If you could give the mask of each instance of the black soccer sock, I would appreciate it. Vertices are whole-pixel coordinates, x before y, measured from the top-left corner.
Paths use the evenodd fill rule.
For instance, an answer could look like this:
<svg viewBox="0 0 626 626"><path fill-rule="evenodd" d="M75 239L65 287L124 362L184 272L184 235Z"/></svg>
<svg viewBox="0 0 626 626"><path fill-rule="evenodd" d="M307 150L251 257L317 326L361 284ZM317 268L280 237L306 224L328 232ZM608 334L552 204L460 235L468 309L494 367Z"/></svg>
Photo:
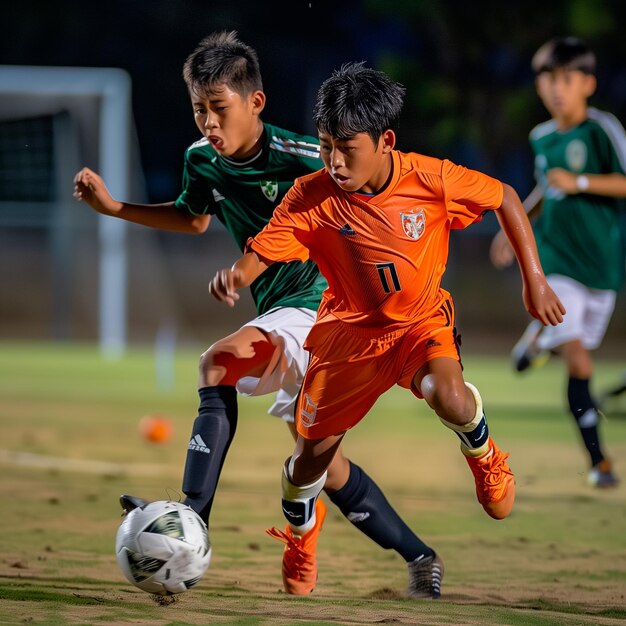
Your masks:
<svg viewBox="0 0 626 626"><path fill-rule="evenodd" d="M184 503L192 507L207 524L223 464L236 430L238 413L236 388L232 386L212 386L199 388L200 403L197 417L194 422L190 441L189 441L182 488L187 497Z"/></svg>
<svg viewBox="0 0 626 626"><path fill-rule="evenodd" d="M598 427L598 413L589 390L589 379L582 379L569 376L567 393L570 410L575 419L583 440L583 442L589 454L591 461L591 465L594 466L604 459L600 445Z"/></svg>
<svg viewBox="0 0 626 626"><path fill-rule="evenodd" d="M347 483L339 490L329 495L330 500L337 506L348 520L368 537L385 549L395 549L408 563L421 556L434 556L434 551L420 540L403 521L392 507L375 482L358 466L350 462L350 473Z"/></svg>

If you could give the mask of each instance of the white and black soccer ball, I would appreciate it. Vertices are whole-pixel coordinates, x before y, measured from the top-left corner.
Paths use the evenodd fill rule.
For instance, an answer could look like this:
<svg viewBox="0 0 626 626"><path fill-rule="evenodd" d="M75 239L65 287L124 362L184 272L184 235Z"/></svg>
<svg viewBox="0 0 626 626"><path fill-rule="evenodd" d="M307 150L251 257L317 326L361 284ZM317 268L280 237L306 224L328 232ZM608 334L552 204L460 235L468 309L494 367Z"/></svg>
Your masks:
<svg viewBox="0 0 626 626"><path fill-rule="evenodd" d="M140 589L152 594L169 595L185 592L199 582L210 564L211 548L206 525L193 509L181 503L170 501L156 501L131 511L123 520L118 530L116 540L116 555L119 566L128 580Z"/></svg>

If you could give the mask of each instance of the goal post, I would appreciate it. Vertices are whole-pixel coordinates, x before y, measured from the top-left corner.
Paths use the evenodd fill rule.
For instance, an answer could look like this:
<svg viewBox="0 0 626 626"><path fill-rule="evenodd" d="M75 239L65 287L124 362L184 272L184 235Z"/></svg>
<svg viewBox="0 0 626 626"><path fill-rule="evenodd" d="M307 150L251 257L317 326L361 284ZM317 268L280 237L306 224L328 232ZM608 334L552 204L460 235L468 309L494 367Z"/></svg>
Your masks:
<svg viewBox="0 0 626 626"><path fill-rule="evenodd" d="M132 124L131 80L123 69L110 68L20 66L0 66L0 119L35 116L68 109L85 126L97 121L97 153L93 156L112 196L119 198L129 198L130 186ZM122 220L98 215L99 266L98 303L98 330L101 353L106 357L117 358L124 353L127 342L127 224ZM86 99L96 100L98 104L98 115L86 116L79 102ZM66 184L71 187L71 179Z"/></svg>

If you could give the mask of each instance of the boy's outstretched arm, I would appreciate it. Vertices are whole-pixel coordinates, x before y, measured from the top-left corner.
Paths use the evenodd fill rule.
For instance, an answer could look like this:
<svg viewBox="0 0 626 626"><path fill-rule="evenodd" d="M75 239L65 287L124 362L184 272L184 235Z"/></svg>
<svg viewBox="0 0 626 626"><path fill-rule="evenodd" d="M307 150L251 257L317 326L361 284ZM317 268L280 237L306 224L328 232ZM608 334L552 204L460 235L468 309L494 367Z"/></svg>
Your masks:
<svg viewBox="0 0 626 626"><path fill-rule="evenodd" d="M210 215L190 215L178 210L173 202L149 205L129 203L115 200L110 194L101 176L89 168L84 168L76 174L74 181L74 198L79 201L84 201L100 214L116 217L142 225L172 231L196 234L204 232L208 227L211 217Z"/></svg>
<svg viewBox="0 0 626 626"><path fill-rule="evenodd" d="M523 283L523 298L526 308L531 315L546 325L555 325L563 321L564 307L548 284L541 266L535 241L530 222L518 195L511 186L503 184L504 192L502 204L496 215L512 247L519 264Z"/></svg>
<svg viewBox="0 0 626 626"><path fill-rule="evenodd" d="M499 230L492 240L489 253L492 264L498 269L502 269L511 265L515 259L515 254L506 235L503 230ZM543 196L543 191L540 185L536 185L524 200L522 205L529 218L538 214L542 204Z"/></svg>
<svg viewBox="0 0 626 626"><path fill-rule="evenodd" d="M239 298L237 290L248 286L261 274L268 268L272 261L264 261L258 256L256 252L248 252L238 259L230 269L224 269L217 271L213 279L209 284L209 291L217 300L227 303L230 307L234 307Z"/></svg>

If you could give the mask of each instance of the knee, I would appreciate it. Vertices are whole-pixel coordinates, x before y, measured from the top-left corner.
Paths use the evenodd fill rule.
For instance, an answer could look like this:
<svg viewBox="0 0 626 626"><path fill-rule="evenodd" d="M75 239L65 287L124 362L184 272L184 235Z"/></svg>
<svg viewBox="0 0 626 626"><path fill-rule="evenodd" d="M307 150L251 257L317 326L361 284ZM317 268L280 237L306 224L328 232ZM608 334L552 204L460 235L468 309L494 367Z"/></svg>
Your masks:
<svg viewBox="0 0 626 626"><path fill-rule="evenodd" d="M206 375L214 366L214 347L212 346L201 354L199 361L198 367L200 375Z"/></svg>
<svg viewBox="0 0 626 626"><path fill-rule="evenodd" d="M223 354L216 345L213 345L200 356L198 368L199 368L199 386L231 385L235 385L238 377L229 359L217 355Z"/></svg>
<svg viewBox="0 0 626 626"><path fill-rule="evenodd" d="M447 382L438 384L425 399L437 414L440 418L453 424L462 425L470 422L475 417L475 403L472 394L461 380L461 383L453 382Z"/></svg>

